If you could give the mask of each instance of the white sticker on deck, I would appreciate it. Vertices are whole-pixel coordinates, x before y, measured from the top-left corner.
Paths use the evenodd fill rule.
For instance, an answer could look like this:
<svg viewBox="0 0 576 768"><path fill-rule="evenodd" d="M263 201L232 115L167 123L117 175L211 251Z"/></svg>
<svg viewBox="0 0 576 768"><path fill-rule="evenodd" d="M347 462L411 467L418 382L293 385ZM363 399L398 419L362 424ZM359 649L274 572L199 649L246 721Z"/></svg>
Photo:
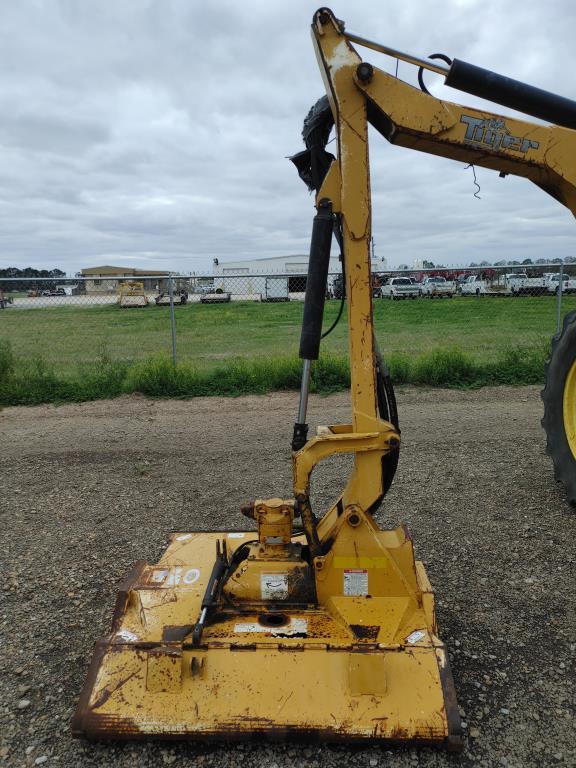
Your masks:
<svg viewBox="0 0 576 768"><path fill-rule="evenodd" d="M426 637L426 632L422 630L416 630L406 637L406 642L409 644L414 644Z"/></svg>
<svg viewBox="0 0 576 768"><path fill-rule="evenodd" d="M345 569L344 572L343 594L349 596L366 596L368 593L368 570L360 569Z"/></svg>
<svg viewBox="0 0 576 768"><path fill-rule="evenodd" d="M256 622L250 623L239 623L234 626L234 633L262 633L274 636L282 636L307 635L307 619L292 618L288 624L277 627L264 626Z"/></svg>
<svg viewBox="0 0 576 768"><path fill-rule="evenodd" d="M240 539L245 538L246 533L242 532L230 532L232 533L228 533L227 538L232 539Z"/></svg>
<svg viewBox="0 0 576 768"><path fill-rule="evenodd" d="M150 581L156 584L161 584L168 587L182 584L185 585L192 585L200 578L200 570L196 568L192 568L172 567L174 568L159 569L153 570Z"/></svg>
<svg viewBox="0 0 576 768"><path fill-rule="evenodd" d="M288 596L288 573L274 573L272 574L261 574L260 580L261 582L261 598L264 600L285 600Z"/></svg>

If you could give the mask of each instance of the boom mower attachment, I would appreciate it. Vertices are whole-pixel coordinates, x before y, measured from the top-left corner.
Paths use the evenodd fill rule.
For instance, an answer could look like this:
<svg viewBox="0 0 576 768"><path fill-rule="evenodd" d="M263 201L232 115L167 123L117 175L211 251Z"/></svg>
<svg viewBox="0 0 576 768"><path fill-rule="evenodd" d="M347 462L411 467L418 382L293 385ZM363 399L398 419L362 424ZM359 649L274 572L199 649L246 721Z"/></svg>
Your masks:
<svg viewBox="0 0 576 768"><path fill-rule="evenodd" d="M373 335L370 259L371 217L368 154L368 121L394 143L529 177L574 210L573 133L566 128L538 126L436 100L362 61L351 42L384 48L348 33L329 10L315 13L311 32L328 98L310 113L305 130L307 149L294 158L301 176L317 193L300 353L304 361L300 404L292 443L293 498L257 500L242 509L258 531L178 532L156 565L139 564L120 587L111 632L97 647L73 723L73 734L107 738L167 737L200 739L305 738L323 740L417 742L461 749L463 738L446 648L438 636L432 589L405 527L381 531L373 516L389 488L398 460L400 434L393 392ZM333 231L341 248L348 312L352 413L351 424L322 427L309 439L306 417L311 368L319 353L329 251ZM354 466L344 490L330 508L317 519L310 502L310 478L318 462L340 453L353 453ZM324 150L333 121L339 149L335 159ZM414 60L439 71L435 62Z"/></svg>

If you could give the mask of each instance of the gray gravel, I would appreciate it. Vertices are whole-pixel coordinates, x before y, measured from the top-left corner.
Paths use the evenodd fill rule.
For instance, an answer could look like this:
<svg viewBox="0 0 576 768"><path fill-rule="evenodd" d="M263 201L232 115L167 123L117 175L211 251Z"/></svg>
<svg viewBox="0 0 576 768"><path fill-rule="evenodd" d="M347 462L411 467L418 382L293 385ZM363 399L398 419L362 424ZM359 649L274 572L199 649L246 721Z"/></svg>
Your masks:
<svg viewBox="0 0 576 768"><path fill-rule="evenodd" d="M244 766L283 767L363 766L576 766L573 659L576 646L575 571L576 516L554 482L540 426L541 408L536 388L498 388L469 392L403 390L399 397L404 443L399 471L379 520L381 524L407 523L437 592L440 633L449 646L459 701L470 738L461 757L426 749L297 745L90 744L71 739L68 725L87 670L93 642L107 631L118 581L136 559L157 560L172 529L244 526L238 507L254 496L290 494L289 443L297 403L294 395L162 402L137 397L73 406L5 409L0 415L0 522L4 543L1 551L0 758L8 766ZM316 505L327 504L341 486L346 460L339 457L320 468L315 476ZM322 423L347 420L348 406L345 394L311 400L311 422Z"/></svg>

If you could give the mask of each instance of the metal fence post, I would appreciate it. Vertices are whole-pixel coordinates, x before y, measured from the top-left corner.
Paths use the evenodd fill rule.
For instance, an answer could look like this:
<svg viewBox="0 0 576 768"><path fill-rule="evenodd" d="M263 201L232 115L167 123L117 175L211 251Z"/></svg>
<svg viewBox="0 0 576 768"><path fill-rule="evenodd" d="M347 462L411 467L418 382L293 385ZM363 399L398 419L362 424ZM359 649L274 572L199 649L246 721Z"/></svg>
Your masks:
<svg viewBox="0 0 576 768"><path fill-rule="evenodd" d="M562 319L561 315L562 301L563 288L564 272L564 259L560 266L559 282L557 292L557 326L556 333L559 334L561 330L561 325Z"/></svg>
<svg viewBox="0 0 576 768"><path fill-rule="evenodd" d="M171 274L168 278L169 299L170 305L170 321L171 325L172 347L172 352L173 364L175 367L177 363L176 340L176 330L174 308L173 281Z"/></svg>

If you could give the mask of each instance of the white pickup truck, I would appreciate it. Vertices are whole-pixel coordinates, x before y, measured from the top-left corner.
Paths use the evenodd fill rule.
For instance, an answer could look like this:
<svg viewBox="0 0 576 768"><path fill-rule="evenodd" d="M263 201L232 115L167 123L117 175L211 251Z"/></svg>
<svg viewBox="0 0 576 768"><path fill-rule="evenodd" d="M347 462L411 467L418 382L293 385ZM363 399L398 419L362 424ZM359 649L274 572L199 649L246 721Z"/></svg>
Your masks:
<svg viewBox="0 0 576 768"><path fill-rule="evenodd" d="M546 293L549 280L553 273L545 273L544 275L536 277L528 277L526 274L521 273L510 275L508 282L512 296L529 295L541 295Z"/></svg>
<svg viewBox="0 0 576 768"><path fill-rule="evenodd" d="M446 278L439 276L431 276L424 279L420 285L420 295L431 298L437 297L439 298L446 297L451 299L456 290L454 282L445 280Z"/></svg>
<svg viewBox="0 0 576 768"><path fill-rule="evenodd" d="M417 298L420 294L420 288L418 284L413 282L409 277L393 277L388 279L384 285L382 285L380 290L382 298L387 298L394 300L404 298Z"/></svg>
<svg viewBox="0 0 576 768"><path fill-rule="evenodd" d="M576 293L576 277L563 274L562 285L562 293ZM546 287L547 293L557 293L558 291L560 275L556 273L548 276Z"/></svg>
<svg viewBox="0 0 576 768"><path fill-rule="evenodd" d="M505 275L501 274L489 280L481 274L469 275L459 287L459 293L462 295L469 295L482 296L486 295L503 296L509 296L513 294L513 287L518 288L522 285L524 280L528 279L525 273L509 273Z"/></svg>

